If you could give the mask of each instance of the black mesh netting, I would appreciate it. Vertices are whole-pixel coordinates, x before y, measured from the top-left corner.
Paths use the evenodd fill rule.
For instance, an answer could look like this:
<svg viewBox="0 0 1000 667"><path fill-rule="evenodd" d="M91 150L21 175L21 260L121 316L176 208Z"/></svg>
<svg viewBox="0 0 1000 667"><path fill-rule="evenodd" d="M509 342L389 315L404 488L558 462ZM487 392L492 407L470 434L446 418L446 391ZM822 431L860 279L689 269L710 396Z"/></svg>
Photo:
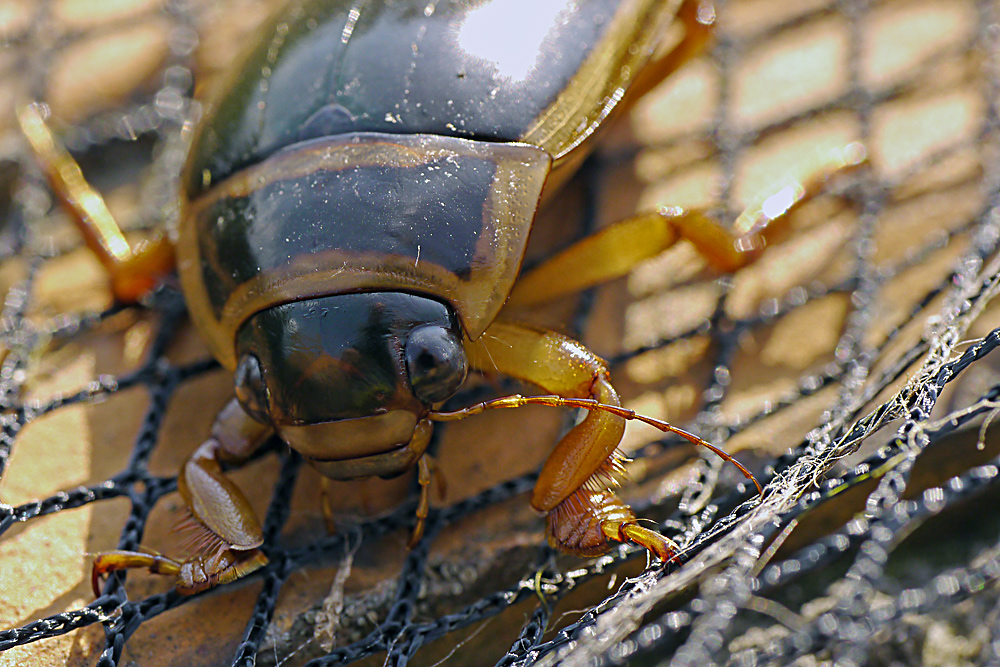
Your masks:
<svg viewBox="0 0 1000 667"><path fill-rule="evenodd" d="M754 0L719 2L720 29L711 52L688 65L616 132L547 214L533 240L532 263L576 235L654 204L702 204L729 221L758 191L775 192L789 172L802 178L824 164L816 155L856 140L868 148L873 167L838 181L800 212L788 240L733 276L719 278L683 245L641 268L629 279L521 316L571 332L607 358L628 406L685 425L736 453L766 486L760 500L734 469L674 441L631 426L625 443L635 461L624 497L681 545L680 564L646 566L646 553L624 546L594 561L559 556L544 544L542 522L526 508L534 473L565 421L551 409L496 412L436 430L433 446L448 486L417 549L404 549L415 506L413 479L336 485L324 493L319 477L277 441L232 474L265 518L267 567L249 580L188 599L173 593L169 581L139 572L113 577L96 601L90 592L88 552L141 546L177 554L176 467L201 440L232 387L188 325L179 293L164 285L142 309L110 309L102 276L53 202L12 122L13 99L49 102L65 139L121 220L139 236L173 218L171 191L183 157L179 139L194 82L227 65L229 48L264 12L264 1L136 3L24 3L2 14L4 105L0 165L0 282L7 292L0 321L0 614L0 659L15 664L499 664L1000 664L1000 524L996 517L1000 439L991 423L1000 404L998 312L1000 177L998 7L987 0L854 0L789 3ZM452 406L520 389L498 378L476 378ZM326 531L322 502L332 503L337 532Z"/></svg>

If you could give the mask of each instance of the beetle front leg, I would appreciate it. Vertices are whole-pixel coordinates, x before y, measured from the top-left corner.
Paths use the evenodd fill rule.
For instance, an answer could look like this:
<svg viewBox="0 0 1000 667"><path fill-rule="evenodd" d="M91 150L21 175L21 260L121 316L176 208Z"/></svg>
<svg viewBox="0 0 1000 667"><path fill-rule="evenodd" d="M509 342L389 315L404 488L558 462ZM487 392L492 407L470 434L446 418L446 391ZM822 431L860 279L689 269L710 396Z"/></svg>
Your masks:
<svg viewBox="0 0 1000 667"><path fill-rule="evenodd" d="M531 498L532 507L547 515L547 536L551 544L563 551L582 556L591 556L606 552L610 547L609 541L630 541L643 546L663 561L674 557L675 547L664 537L640 526L630 508L618 499L613 491L624 472L625 457L618 449L625 427L623 418L606 412L592 411L559 441L543 466ZM578 342L554 332L499 321L493 323L479 340L465 342L471 368L483 371L496 371L535 384L556 395L568 398L589 398L608 405L620 406L619 398L610 382L604 362Z"/></svg>
<svg viewBox="0 0 1000 667"><path fill-rule="evenodd" d="M261 525L253 509L242 492L222 471L222 463L246 460L272 433L271 429L252 420L233 399L220 413L213 425L211 435L186 461L178 477L178 489L190 515L181 527L192 532L188 542L197 550L193 556L182 562L160 555L140 552L116 551L99 554L94 563L92 577L96 593L101 576L120 569L145 568L152 572L177 577L176 590L183 594L191 594L237 579L262 567L268 561L259 549L263 541Z"/></svg>
<svg viewBox="0 0 1000 667"><path fill-rule="evenodd" d="M92 585L95 596L100 596L100 582L105 575L119 570L145 568L151 573L177 577L175 589L181 594L190 595L224 583L228 583L254 571L266 564L266 559L259 551L241 552L229 550L217 554L211 559L197 558L182 562L159 554L117 550L98 554L95 558L92 569Z"/></svg>

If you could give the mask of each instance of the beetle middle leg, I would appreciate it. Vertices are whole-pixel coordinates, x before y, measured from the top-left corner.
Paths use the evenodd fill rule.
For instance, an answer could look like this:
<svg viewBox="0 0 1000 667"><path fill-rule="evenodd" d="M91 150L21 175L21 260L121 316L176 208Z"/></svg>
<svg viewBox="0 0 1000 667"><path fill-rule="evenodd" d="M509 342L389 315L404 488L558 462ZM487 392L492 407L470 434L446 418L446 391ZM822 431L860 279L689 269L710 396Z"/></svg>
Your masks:
<svg viewBox="0 0 1000 667"><path fill-rule="evenodd" d="M135 246L130 245L101 197L85 180L77 163L56 139L44 118L39 104L31 104L18 109L18 118L22 131L60 202L82 234L89 249L93 252L109 275L113 294L118 301L124 303L136 303L173 271L174 265L173 247L165 236L159 236Z"/></svg>
<svg viewBox="0 0 1000 667"><path fill-rule="evenodd" d="M836 153L824 170L807 180L784 187L757 205L750 207L739 216L731 232L697 209L687 210L677 207L665 207L616 222L569 247L518 278L507 304L520 306L541 303L627 275L640 261L657 256L682 239L691 242L713 268L723 272L732 272L754 261L766 247L781 239L795 210L824 191L830 180L865 167L869 164L865 149L858 144L850 144Z"/></svg>
<svg viewBox="0 0 1000 667"><path fill-rule="evenodd" d="M184 561L142 552L118 551L102 553L95 560L91 577L96 592L101 575L122 569L145 568L152 572L176 577L176 589L182 594L191 594L237 579L258 569L268 562L259 549L264 540L260 522L245 495L223 472L222 463L244 461L270 437L272 429L256 422L246 415L235 399L220 412L213 425L211 435L186 461L178 477L178 490L184 501L189 515L181 527L191 532L189 542L195 549L195 554Z"/></svg>
<svg viewBox="0 0 1000 667"><path fill-rule="evenodd" d="M428 454L423 454L418 461L418 479L420 490L418 505L416 511L416 523L408 543L411 548L415 547L423 536L430 507L430 487L432 480L432 462Z"/></svg>

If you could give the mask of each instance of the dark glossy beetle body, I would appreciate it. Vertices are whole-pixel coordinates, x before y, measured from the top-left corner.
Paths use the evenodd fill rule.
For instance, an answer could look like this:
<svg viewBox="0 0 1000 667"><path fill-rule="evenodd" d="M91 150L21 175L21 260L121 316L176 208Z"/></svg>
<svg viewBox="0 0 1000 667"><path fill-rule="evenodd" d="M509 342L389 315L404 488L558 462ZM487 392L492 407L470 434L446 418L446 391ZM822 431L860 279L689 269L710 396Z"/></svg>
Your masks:
<svg viewBox="0 0 1000 667"><path fill-rule="evenodd" d="M311 458L330 462L376 455L362 471L389 475L412 464L423 448L384 455L410 442L423 413L453 393L465 372L461 362L442 385L415 398L401 355L409 332L424 325L414 313L445 305L440 346L460 348L462 338L478 339L496 318L517 277L534 214L548 183L559 183L583 155L588 140L612 112L676 13L678 2L611 0L548 3L544 18L532 7L530 34L514 41L504 24L521 18L508 3L459 1L390 3L319 0L295 5L279 17L234 76L211 97L194 139L184 182L186 204L178 248L180 272L190 309L217 357L230 369L251 356L261 362L258 414L274 425L284 439ZM351 437L335 421L368 419L364 446ZM357 463L323 468L334 477L357 477ZM323 445L302 427L324 423ZM350 358L364 358L363 369Z"/></svg>
<svg viewBox="0 0 1000 667"><path fill-rule="evenodd" d="M735 270L753 259L785 213L816 191L822 178L765 208L745 212L734 237L700 212L666 208L620 222L570 247L525 275L518 275L536 209L574 170L603 126L698 51L707 38L715 10L704 0L405 0L313 0L294 4L267 27L241 67L207 96L182 180L177 265L190 313L218 360L234 373L236 399L219 414L210 436L186 462L177 482L200 536L201 552L182 563L160 555L118 551L99 555L93 569L95 592L102 573L136 566L176 576L178 591L189 593L232 580L263 566L261 527L244 495L222 472L222 461L246 458L274 431L328 478L341 479L394 475L416 464L422 489L414 538L420 536L429 501L431 423L529 403L589 409L585 417L557 442L540 473L530 503L547 517L548 541L566 552L589 556L607 551L611 541L634 541L665 561L676 554L666 538L644 527L614 492L624 459L618 450L626 419L638 419L729 456L689 433L622 408L604 362L579 343L560 334L506 321L504 304L536 304L622 275L685 237L720 270ZM138 300L171 262L165 242L134 252L67 154L60 151L36 108L20 112L22 128L88 243L108 269L117 298ZM505 397L447 414L439 409L459 388L469 370L501 373L543 388L550 397ZM863 164L863 152L847 150L833 166L833 172ZM659 48L669 26L682 26L685 35L669 49Z"/></svg>
<svg viewBox="0 0 1000 667"><path fill-rule="evenodd" d="M524 0L448 0L420 2L346 2L342 0L315 0L293 4L267 29L246 61L215 91L193 147L185 184L187 197L194 198L241 169L262 162L280 150L307 140L368 132L397 135L420 134L494 142L519 142L539 147L556 159L556 168L607 118L653 53L678 10L681 0L556 0L541 4Z"/></svg>

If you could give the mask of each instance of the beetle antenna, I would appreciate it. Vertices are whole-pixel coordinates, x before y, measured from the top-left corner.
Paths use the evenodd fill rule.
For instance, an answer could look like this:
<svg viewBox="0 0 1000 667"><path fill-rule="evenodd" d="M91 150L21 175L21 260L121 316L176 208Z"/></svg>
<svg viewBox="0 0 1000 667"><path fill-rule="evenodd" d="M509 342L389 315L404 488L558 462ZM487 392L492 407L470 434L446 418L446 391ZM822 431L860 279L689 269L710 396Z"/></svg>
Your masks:
<svg viewBox="0 0 1000 667"><path fill-rule="evenodd" d="M708 449L724 460L736 466L746 478L754 484L759 494L763 497L763 489L751 472L729 454L696 435L674 426L668 422L637 413L633 410L617 406L601 403L593 399L583 398L567 398L555 395L527 396L516 394L485 401L454 411L431 411L427 417L432 421L456 421L493 409L513 409L533 404L554 407L579 408L607 412L628 420L635 420L652 426L662 431L676 434L694 444Z"/></svg>

